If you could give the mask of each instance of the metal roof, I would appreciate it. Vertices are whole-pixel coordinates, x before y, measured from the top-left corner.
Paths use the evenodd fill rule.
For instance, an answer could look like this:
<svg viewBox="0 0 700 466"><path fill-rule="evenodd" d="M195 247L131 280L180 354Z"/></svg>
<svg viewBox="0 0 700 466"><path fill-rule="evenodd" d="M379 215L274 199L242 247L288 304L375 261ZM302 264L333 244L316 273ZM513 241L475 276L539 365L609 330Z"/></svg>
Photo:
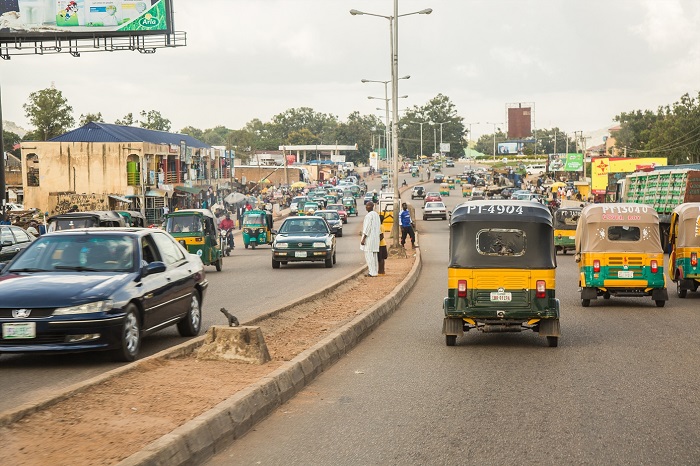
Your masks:
<svg viewBox="0 0 700 466"><path fill-rule="evenodd" d="M170 144L179 146L181 141L185 141L188 147L199 148L210 148L211 146L188 135L147 129L138 127L126 126L97 122L91 122L81 127L49 140L51 142L111 142L115 143L126 142L146 142L156 144Z"/></svg>

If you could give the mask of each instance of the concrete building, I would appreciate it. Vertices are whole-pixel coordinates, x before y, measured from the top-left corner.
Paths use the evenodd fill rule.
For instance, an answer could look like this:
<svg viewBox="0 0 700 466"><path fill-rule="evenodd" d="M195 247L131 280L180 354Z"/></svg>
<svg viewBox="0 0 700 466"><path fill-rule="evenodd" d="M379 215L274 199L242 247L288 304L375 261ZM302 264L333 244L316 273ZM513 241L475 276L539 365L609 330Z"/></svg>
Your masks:
<svg viewBox="0 0 700 466"><path fill-rule="evenodd" d="M229 162L223 152L187 135L103 123L91 122L82 127L45 142L23 142L21 147L23 164L22 170L24 202L27 207L36 207L50 214L63 212L75 204L81 210L141 210L151 222L159 219L164 205L169 204L173 196L195 195L211 186L219 188L233 180Z"/></svg>

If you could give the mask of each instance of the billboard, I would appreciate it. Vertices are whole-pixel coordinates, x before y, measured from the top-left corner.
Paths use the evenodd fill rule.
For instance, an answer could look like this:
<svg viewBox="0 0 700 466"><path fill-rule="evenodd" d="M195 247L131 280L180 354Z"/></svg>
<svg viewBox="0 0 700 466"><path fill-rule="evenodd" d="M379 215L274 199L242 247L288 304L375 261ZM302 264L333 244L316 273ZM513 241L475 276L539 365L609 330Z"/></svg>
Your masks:
<svg viewBox="0 0 700 466"><path fill-rule="evenodd" d="M532 117L532 111L531 107L525 107L519 106L517 107L511 107L507 109L508 123L508 138L514 139L521 138L528 138L532 136L532 127L531 123Z"/></svg>
<svg viewBox="0 0 700 466"><path fill-rule="evenodd" d="M549 171L552 172L562 171L571 172L577 171L578 172L583 171L583 154L579 153L570 153L566 154L549 154Z"/></svg>
<svg viewBox="0 0 700 466"><path fill-rule="evenodd" d="M614 184L617 179L624 178L625 174L632 173L639 170L652 168L656 166L667 166L667 158L631 158L609 157L593 157L591 160L591 189L594 194L605 194L609 184Z"/></svg>
<svg viewBox="0 0 700 466"><path fill-rule="evenodd" d="M8 42L17 39L36 39L60 37L82 37L131 35L162 34L171 32L171 0L12 0L0 2L0 42Z"/></svg>
<svg viewBox="0 0 700 466"><path fill-rule="evenodd" d="M378 170L378 164L379 154L376 152L371 152L369 155L369 166L375 170Z"/></svg>
<svg viewBox="0 0 700 466"><path fill-rule="evenodd" d="M497 144L497 153L504 155L523 155L523 148L524 144L521 142L505 142Z"/></svg>

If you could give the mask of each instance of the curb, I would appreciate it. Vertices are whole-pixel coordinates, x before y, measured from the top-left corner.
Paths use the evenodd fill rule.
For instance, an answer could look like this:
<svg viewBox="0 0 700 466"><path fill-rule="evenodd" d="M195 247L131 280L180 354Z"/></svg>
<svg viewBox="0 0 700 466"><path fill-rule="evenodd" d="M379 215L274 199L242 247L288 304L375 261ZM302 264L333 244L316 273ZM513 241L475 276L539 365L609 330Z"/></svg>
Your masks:
<svg viewBox="0 0 700 466"><path fill-rule="evenodd" d="M259 381L238 392L211 409L153 442L140 451L119 462L118 466L155 465L182 465L199 464L229 445L278 407L290 399L325 370L329 368L393 313L416 282L422 267L420 249L417 249L415 262L407 277L387 296L372 307L310 348L304 351ZM312 298L310 294L297 302L304 302ZM352 275L364 272L364 268Z"/></svg>

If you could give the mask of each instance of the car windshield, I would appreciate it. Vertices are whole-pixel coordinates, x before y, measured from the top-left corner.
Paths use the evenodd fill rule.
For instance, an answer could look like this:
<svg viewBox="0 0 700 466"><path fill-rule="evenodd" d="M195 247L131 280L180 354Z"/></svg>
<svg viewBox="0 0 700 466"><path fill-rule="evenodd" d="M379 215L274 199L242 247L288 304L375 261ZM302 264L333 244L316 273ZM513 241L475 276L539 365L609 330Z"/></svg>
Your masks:
<svg viewBox="0 0 700 466"><path fill-rule="evenodd" d="M246 214L243 219L243 226L259 225L263 225L266 223L265 214Z"/></svg>
<svg viewBox="0 0 700 466"><path fill-rule="evenodd" d="M439 197L439 193L435 192L428 192L427 195L427 197Z"/></svg>
<svg viewBox="0 0 700 466"><path fill-rule="evenodd" d="M44 236L38 239L20 256L14 261L8 271L12 272L33 271L67 271L126 272L133 271L135 262L134 257L134 240L129 236L117 234L109 235L69 235Z"/></svg>
<svg viewBox="0 0 700 466"><path fill-rule="evenodd" d="M167 219L166 227L166 231L173 233L186 232L198 232L202 231L201 220L199 216L193 215L186 215L182 216L172 216Z"/></svg>
<svg viewBox="0 0 700 466"><path fill-rule="evenodd" d="M445 207L444 203L440 202L428 202L425 207L426 208L428 209L433 208L443 208Z"/></svg>
<svg viewBox="0 0 700 466"><path fill-rule="evenodd" d="M289 219L284 222L279 231L281 233L291 234L316 233L327 233L329 232L325 222L321 219L317 218L310 218L306 219Z"/></svg>
<svg viewBox="0 0 700 466"><path fill-rule="evenodd" d="M339 214L336 212L318 212L317 215L322 217L326 219L327 220L339 220Z"/></svg>

